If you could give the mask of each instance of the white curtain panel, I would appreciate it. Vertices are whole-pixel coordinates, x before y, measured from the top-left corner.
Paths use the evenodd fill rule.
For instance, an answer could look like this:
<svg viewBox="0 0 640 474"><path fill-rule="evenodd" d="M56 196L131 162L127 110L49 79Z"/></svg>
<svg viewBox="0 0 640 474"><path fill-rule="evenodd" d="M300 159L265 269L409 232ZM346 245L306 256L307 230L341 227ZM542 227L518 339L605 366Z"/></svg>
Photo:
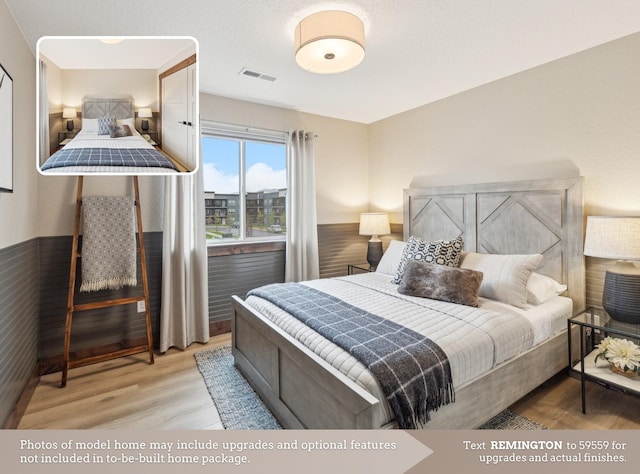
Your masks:
<svg viewBox="0 0 640 474"><path fill-rule="evenodd" d="M288 204L289 210L287 234L285 280L292 282L315 279L319 278L319 268L316 207L314 149L314 133L295 130L290 135L287 170L288 174Z"/></svg>
<svg viewBox="0 0 640 474"><path fill-rule="evenodd" d="M45 62L41 60L39 62L39 118L39 154L40 164L43 164L50 155L49 119L48 96L47 66Z"/></svg>
<svg viewBox="0 0 640 474"><path fill-rule="evenodd" d="M163 237L163 261L160 333L160 352L165 352L171 347L184 349L194 342L206 343L209 338L207 256L205 228L203 177L200 171L191 175L171 176L165 178L165 191Z"/></svg>

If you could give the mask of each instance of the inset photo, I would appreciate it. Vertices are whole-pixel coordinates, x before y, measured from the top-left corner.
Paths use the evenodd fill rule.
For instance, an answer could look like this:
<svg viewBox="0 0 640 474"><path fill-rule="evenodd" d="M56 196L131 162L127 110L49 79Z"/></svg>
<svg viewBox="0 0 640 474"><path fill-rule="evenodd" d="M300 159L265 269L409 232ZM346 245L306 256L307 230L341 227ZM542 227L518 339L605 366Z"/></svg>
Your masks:
<svg viewBox="0 0 640 474"><path fill-rule="evenodd" d="M90 174L125 175L190 173L196 171L199 165L198 80L197 41L190 37L83 37L41 37L37 43L38 71L37 123L39 128L36 162L37 170L44 175L85 175Z"/></svg>

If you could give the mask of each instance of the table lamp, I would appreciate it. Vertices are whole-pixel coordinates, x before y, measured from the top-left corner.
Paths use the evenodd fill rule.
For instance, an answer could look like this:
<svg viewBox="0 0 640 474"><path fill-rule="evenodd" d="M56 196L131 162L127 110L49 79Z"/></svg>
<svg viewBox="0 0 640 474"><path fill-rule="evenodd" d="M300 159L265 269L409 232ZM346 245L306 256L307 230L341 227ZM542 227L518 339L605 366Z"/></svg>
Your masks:
<svg viewBox="0 0 640 474"><path fill-rule="evenodd" d="M69 131L70 132L74 130L74 123L73 119L77 117L77 112L75 108L68 108L64 107L63 110L62 117L66 119L68 119L67 122L66 127L68 132Z"/></svg>
<svg viewBox="0 0 640 474"><path fill-rule="evenodd" d="M145 132L149 130L149 121L145 119L152 117L152 112L151 108L147 107L141 107L138 111L138 117L143 118L144 118L141 122L141 129Z"/></svg>
<svg viewBox="0 0 640 474"><path fill-rule="evenodd" d="M362 213L360 217L359 234L372 236L368 242L367 261L374 270L380 261L383 255L382 242L379 238L380 235L390 234L390 225L387 213Z"/></svg>
<svg viewBox="0 0 640 474"><path fill-rule="evenodd" d="M621 322L636 324L640 324L640 272L633 262L640 259L640 217L588 216L584 249L584 254L588 256L618 260L614 266L606 270L602 304L605 311L614 319Z"/></svg>

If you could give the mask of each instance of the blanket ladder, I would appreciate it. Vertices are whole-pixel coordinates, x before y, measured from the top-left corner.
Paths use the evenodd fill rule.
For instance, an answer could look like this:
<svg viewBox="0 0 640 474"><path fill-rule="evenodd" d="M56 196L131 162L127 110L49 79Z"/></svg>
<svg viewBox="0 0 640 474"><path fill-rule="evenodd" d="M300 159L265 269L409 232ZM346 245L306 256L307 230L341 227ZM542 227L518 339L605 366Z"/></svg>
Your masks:
<svg viewBox="0 0 640 474"><path fill-rule="evenodd" d="M154 364L153 343L146 264L139 194L138 177L133 175L134 194L138 241L136 251L139 255L143 289L143 296L137 296L97 301L81 304L75 304L76 269L77 259L82 257L78 250L80 219L82 202L83 176L78 177L75 211L73 238L66 321L61 387L65 387L67 383L68 370L73 368L149 351L149 364ZM76 312L129 304L135 304L144 300L145 308L146 330L147 340L146 344L123 348L101 354L88 356L70 360L71 331L73 316Z"/></svg>

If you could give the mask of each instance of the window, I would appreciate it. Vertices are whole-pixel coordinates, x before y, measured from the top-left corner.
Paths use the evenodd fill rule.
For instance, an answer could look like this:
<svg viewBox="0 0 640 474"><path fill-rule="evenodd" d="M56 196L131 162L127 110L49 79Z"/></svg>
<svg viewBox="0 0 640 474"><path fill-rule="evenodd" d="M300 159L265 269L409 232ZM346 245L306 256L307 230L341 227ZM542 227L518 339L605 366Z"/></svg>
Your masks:
<svg viewBox="0 0 640 474"><path fill-rule="evenodd" d="M203 124L201 154L204 177L206 230L208 243L241 241L272 240L283 240L286 235L287 216L286 211L287 182L286 171L286 135L282 133L258 132Z"/></svg>

